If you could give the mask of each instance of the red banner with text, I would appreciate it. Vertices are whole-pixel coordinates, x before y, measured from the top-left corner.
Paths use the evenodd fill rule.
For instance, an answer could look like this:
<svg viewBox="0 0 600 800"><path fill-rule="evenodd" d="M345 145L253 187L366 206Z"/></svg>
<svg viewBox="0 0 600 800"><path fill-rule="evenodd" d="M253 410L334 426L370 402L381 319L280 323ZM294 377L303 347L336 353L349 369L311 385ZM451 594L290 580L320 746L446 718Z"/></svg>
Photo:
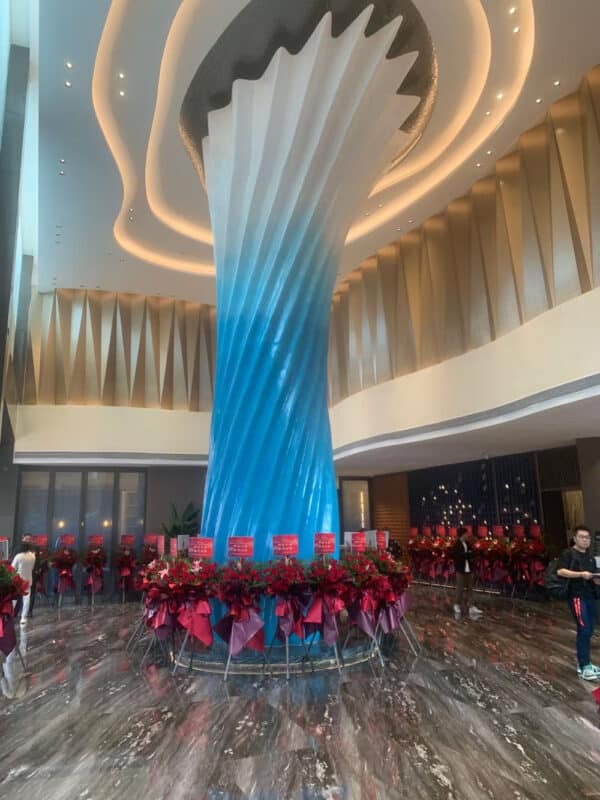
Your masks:
<svg viewBox="0 0 600 800"><path fill-rule="evenodd" d="M276 557L284 557L297 556L299 551L298 534L280 534L273 536L273 552Z"/></svg>
<svg viewBox="0 0 600 800"><path fill-rule="evenodd" d="M326 555L335 553L336 536L335 533L328 533L320 532L314 534L314 553L317 555Z"/></svg>
<svg viewBox="0 0 600 800"><path fill-rule="evenodd" d="M228 538L227 547L227 554L229 558L252 558L254 553L254 541L253 537L247 536L232 536Z"/></svg>
<svg viewBox="0 0 600 800"><path fill-rule="evenodd" d="M190 558L197 559L212 559L214 554L214 539L209 537L191 537L189 541L189 549L188 551Z"/></svg>

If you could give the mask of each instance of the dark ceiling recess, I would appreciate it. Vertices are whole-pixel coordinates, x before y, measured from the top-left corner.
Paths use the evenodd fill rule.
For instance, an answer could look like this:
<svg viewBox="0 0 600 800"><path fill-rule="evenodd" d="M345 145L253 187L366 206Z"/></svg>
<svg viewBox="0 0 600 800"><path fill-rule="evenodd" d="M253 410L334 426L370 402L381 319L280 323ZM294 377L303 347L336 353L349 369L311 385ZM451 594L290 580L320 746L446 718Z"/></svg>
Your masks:
<svg viewBox="0 0 600 800"><path fill-rule="evenodd" d="M411 147L419 137L432 111L437 85L437 64L432 43L424 21L410 0L303 0L299 2L276 0L252 0L221 35L198 68L185 95L181 110L180 123L181 132L198 168L202 169L201 142L208 133L208 112L225 107L230 103L233 82L237 79L256 80L262 76L277 50L282 47L294 54L302 49L326 13L331 12L333 37L337 37L371 4L374 8L365 32L368 38L398 16L402 16L403 21L388 53L390 60L411 52L419 53L415 63L398 88L398 92L420 97L421 101L409 118L403 121L401 129L412 135ZM407 148L391 162L396 164Z"/></svg>

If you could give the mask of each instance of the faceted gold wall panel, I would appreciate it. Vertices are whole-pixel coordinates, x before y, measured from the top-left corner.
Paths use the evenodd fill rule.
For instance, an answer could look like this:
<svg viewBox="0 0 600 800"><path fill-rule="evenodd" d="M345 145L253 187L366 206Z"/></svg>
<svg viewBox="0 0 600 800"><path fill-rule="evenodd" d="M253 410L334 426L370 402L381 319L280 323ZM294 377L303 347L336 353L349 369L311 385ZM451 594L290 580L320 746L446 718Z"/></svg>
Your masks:
<svg viewBox="0 0 600 800"><path fill-rule="evenodd" d="M30 312L30 329L21 402L28 404L89 404L206 411L212 407L215 342L215 316L214 307L169 299L95 291L59 290L53 293L34 295Z"/></svg>
<svg viewBox="0 0 600 800"><path fill-rule="evenodd" d="M552 105L544 123L520 136L515 151L498 161L493 174L477 182L467 194L392 245L383 248L348 276L333 298L329 356L331 404L386 379L417 370L488 343L556 305L600 285L600 66L588 73L577 91Z"/></svg>

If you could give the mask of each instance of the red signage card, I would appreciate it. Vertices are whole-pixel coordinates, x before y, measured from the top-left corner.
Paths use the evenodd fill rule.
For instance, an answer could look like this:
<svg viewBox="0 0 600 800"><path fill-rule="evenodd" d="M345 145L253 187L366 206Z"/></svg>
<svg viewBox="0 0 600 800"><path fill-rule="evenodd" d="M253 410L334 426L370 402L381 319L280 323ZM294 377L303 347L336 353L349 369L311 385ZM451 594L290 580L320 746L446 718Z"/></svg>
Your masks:
<svg viewBox="0 0 600 800"><path fill-rule="evenodd" d="M122 534L120 538L121 546L126 547L133 547L135 544L135 535L131 534Z"/></svg>
<svg viewBox="0 0 600 800"><path fill-rule="evenodd" d="M298 534L280 534L273 536L273 552L275 556L280 557L297 556L299 551Z"/></svg>
<svg viewBox="0 0 600 800"><path fill-rule="evenodd" d="M358 532L351 532L351 548L353 552L364 552L366 549L366 535L364 531Z"/></svg>
<svg viewBox="0 0 600 800"><path fill-rule="evenodd" d="M39 547L47 547L48 543L48 535L35 535L31 537L34 544Z"/></svg>
<svg viewBox="0 0 600 800"><path fill-rule="evenodd" d="M230 558L252 558L254 553L254 539L250 536L229 536L227 543L227 556Z"/></svg>
<svg viewBox="0 0 600 800"><path fill-rule="evenodd" d="M64 547L65 546L70 547L74 546L75 542L75 536L71 534L62 534L58 537L59 545Z"/></svg>
<svg viewBox="0 0 600 800"><path fill-rule="evenodd" d="M151 534L145 534L143 538L143 541L144 545L152 545L156 546L159 535L150 533Z"/></svg>
<svg viewBox="0 0 600 800"><path fill-rule="evenodd" d="M335 553L335 548L336 540L335 533L314 533L314 554L319 555L331 554Z"/></svg>
<svg viewBox="0 0 600 800"><path fill-rule="evenodd" d="M378 550L386 550L386 535L385 531L376 530L376 544Z"/></svg>
<svg viewBox="0 0 600 800"><path fill-rule="evenodd" d="M209 559L213 558L214 552L214 539L209 537L191 537L189 541L189 547L188 551L190 558L199 559Z"/></svg>
<svg viewBox="0 0 600 800"><path fill-rule="evenodd" d="M176 557L178 553L177 546L177 538L173 536L170 540L169 545L170 554L172 557ZM164 544L163 547L164 549Z"/></svg>
<svg viewBox="0 0 600 800"><path fill-rule="evenodd" d="M88 543L90 547L104 547L104 538L101 534L99 535L90 535L88 538Z"/></svg>
<svg viewBox="0 0 600 800"><path fill-rule="evenodd" d="M444 537L446 533L446 530L445 525L440 524L436 524L436 536L440 537Z"/></svg>

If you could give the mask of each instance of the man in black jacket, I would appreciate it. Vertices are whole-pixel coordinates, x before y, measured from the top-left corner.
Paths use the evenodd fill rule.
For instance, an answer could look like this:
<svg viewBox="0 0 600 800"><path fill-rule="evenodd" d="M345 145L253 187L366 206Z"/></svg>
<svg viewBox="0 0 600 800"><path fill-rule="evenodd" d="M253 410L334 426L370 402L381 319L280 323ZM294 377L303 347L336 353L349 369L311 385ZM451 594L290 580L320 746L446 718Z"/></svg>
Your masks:
<svg viewBox="0 0 600 800"><path fill-rule="evenodd" d="M456 574L456 595L454 607L454 615L458 621L464 612L468 611L470 619L477 619L483 612L472 604L473 576L473 568L474 552L472 548L472 534L466 527L459 527L457 533L457 540L452 552Z"/></svg>
<svg viewBox="0 0 600 800"><path fill-rule="evenodd" d="M586 680L600 680L600 669L590 662L590 647L596 619L596 599L600 596L598 572L595 562L588 552L591 542L591 534L589 528L580 524L575 530L573 547L563 551L559 559L557 571L558 576L569 579L568 600L577 628L576 644L579 676Z"/></svg>

